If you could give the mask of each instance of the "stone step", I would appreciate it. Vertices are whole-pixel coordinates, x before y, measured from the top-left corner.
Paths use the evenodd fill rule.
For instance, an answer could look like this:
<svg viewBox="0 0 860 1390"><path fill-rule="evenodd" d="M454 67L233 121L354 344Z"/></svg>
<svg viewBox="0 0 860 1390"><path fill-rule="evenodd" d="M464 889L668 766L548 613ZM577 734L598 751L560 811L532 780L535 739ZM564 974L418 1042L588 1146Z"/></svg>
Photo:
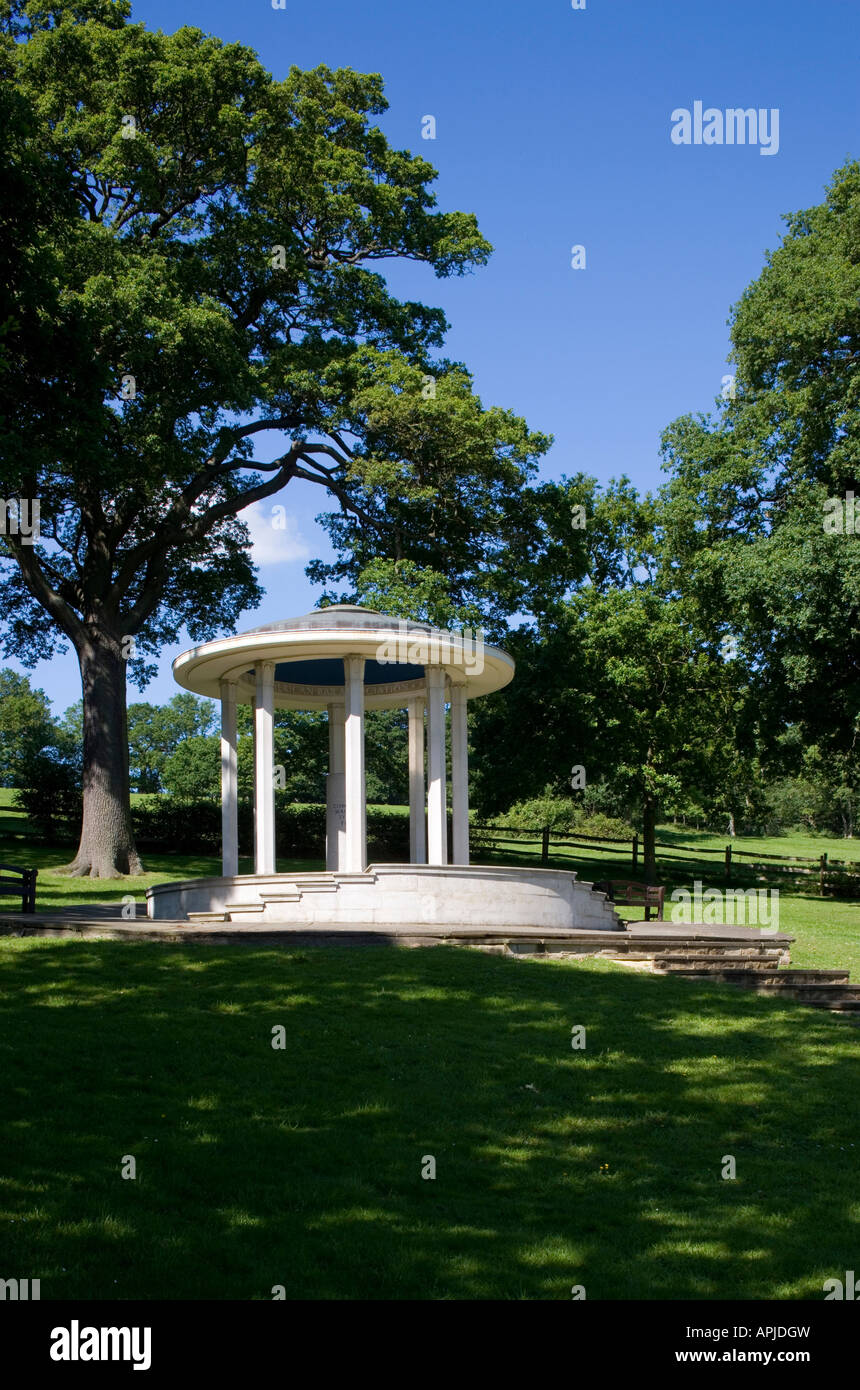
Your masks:
<svg viewBox="0 0 860 1390"><path fill-rule="evenodd" d="M300 893L311 892L320 892L331 893L339 891L339 882L330 875L325 875L318 878L303 877L294 885Z"/></svg>
<svg viewBox="0 0 860 1390"><path fill-rule="evenodd" d="M229 919L227 912L190 912L186 915L190 925L218 922L227 922Z"/></svg>
<svg viewBox="0 0 860 1390"><path fill-rule="evenodd" d="M736 970L711 971L705 972L698 969L679 969L665 974L687 979L714 980L720 983L732 983L761 994L778 994L807 1003L817 1002L828 1003L844 1000L860 1000L860 984L836 982L828 979L816 980L812 979L802 982L782 977L782 972L776 972L770 975ZM809 976L815 972L804 972Z"/></svg>
<svg viewBox="0 0 860 1390"><path fill-rule="evenodd" d="M706 947L668 944L661 950L653 953L656 957L670 959L682 956L697 960L707 961L714 959L723 959L740 962L749 961L769 961L780 957L783 953L783 948L756 944L730 947L720 943Z"/></svg>
<svg viewBox="0 0 860 1390"><path fill-rule="evenodd" d="M860 985L829 983L825 981L818 984L798 984L776 992L781 993L805 1003L822 1003L829 1006L841 1002L860 1002ZM759 987L756 992L761 993L771 992Z"/></svg>
<svg viewBox="0 0 860 1390"><path fill-rule="evenodd" d="M779 971L776 977L777 981L788 980L800 985L817 983L850 984L850 971L837 969L799 968L790 968ZM769 986L772 977L768 977L762 983ZM853 987L860 989L860 984Z"/></svg>
<svg viewBox="0 0 860 1390"><path fill-rule="evenodd" d="M616 949L619 957L647 959L665 955L694 953L698 959L713 956L735 959L787 959L789 948L793 941L792 937L770 938L766 940L741 941L724 939L707 942L693 936L667 938L635 935L617 942Z"/></svg>
<svg viewBox="0 0 860 1390"><path fill-rule="evenodd" d="M674 973L694 971L701 974L731 972L742 974L776 975L781 959L778 954L766 957L751 956L747 958L725 957L714 955L699 957L693 953L666 954L654 956L654 969L661 972Z"/></svg>
<svg viewBox="0 0 860 1390"><path fill-rule="evenodd" d="M658 953L620 952L614 950L611 957L620 963L647 964L657 970L677 968L699 968L704 971L711 969L733 968L755 970L765 973L775 972L781 965L787 963L787 953L777 952L767 956L756 956L744 957L713 955L701 957L680 952L669 954Z"/></svg>

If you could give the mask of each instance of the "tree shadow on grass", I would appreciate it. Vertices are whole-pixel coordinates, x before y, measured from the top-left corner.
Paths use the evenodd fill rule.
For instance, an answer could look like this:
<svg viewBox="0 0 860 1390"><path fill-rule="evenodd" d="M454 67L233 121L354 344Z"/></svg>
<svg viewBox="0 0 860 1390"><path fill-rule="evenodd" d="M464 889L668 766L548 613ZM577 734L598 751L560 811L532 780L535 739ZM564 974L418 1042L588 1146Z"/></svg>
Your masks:
<svg viewBox="0 0 860 1390"><path fill-rule="evenodd" d="M270 1298L277 1284L292 1298L569 1298L573 1285L584 1285L589 1299L823 1297L822 1281L856 1265L856 1237L851 1227L856 1165L857 1034L838 1019L792 1004L713 985L644 976L602 963L518 962L454 948L263 950L248 947L168 947L108 942L4 942L0 1042L9 1141L0 1166L0 1221L4 1265L10 1276L42 1278L42 1298ZM574 1025L587 1029L584 1051L571 1046ZM136 1179L120 1177L128 1155L136 1159ZM735 1159L737 1178L722 1178L728 1155ZM276 1028L283 1028L283 1049L271 1046Z"/></svg>

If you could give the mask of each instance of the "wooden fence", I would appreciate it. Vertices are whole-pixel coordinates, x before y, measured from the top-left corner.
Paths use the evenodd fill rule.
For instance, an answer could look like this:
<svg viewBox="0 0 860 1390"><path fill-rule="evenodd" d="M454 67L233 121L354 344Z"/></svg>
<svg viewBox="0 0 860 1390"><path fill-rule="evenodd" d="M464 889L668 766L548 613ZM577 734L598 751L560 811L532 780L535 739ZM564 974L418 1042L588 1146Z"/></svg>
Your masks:
<svg viewBox="0 0 860 1390"><path fill-rule="evenodd" d="M655 841L657 866L691 864L691 859L710 869L709 856L716 856L722 862L709 877L720 877L727 883L750 874L760 877L815 878L821 897L829 891L844 891L851 896L860 895L860 862L833 858L825 852L819 856L779 855L756 851L744 851L728 843L724 848L680 845L663 841ZM534 855L534 850L523 841L540 842L540 864L548 865L554 845L566 851L578 849L586 850L592 855L607 855L618 862L627 861L633 873L641 872L642 844L638 833L629 838L598 837L553 831L548 827L500 827L474 823L470 828L475 851L486 849L494 851L505 845L507 853Z"/></svg>

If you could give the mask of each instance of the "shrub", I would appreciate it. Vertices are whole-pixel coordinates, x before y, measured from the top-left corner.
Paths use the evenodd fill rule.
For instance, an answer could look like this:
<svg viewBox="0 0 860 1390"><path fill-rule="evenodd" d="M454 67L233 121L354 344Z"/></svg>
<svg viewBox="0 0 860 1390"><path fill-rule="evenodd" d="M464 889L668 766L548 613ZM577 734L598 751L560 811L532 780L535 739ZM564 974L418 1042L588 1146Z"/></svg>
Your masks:
<svg viewBox="0 0 860 1390"><path fill-rule="evenodd" d="M507 811L494 817L491 824L503 828L518 828L539 829L546 826L559 833L566 833L570 831L578 809L577 804L572 798L555 795L548 791L541 796L516 802Z"/></svg>
<svg viewBox="0 0 860 1390"><path fill-rule="evenodd" d="M622 820L606 815L596 813L592 815L580 815L575 821L573 831L587 837L631 840L633 833L631 827Z"/></svg>
<svg viewBox="0 0 860 1390"><path fill-rule="evenodd" d="M133 802L131 813L136 841L140 849L184 853L219 854L221 847L221 802L211 799L190 801L163 795L149 797L146 802ZM246 855L251 852L252 834L252 811L249 801L239 801L239 845L241 854Z"/></svg>
<svg viewBox="0 0 860 1390"><path fill-rule="evenodd" d="M80 767L76 762L64 758L57 750L47 749L22 755L15 773L15 790L12 803L26 813L37 838L49 842L61 843L74 840L80 830L82 814L82 799Z"/></svg>

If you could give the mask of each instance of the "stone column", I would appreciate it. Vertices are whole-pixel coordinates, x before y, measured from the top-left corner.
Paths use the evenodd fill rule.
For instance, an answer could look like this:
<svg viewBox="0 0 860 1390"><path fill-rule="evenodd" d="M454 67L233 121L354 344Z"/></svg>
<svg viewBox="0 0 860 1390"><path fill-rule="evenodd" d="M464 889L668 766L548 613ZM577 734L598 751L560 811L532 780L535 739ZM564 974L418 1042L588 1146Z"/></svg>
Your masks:
<svg viewBox="0 0 860 1390"><path fill-rule="evenodd" d="M445 865L447 861L446 751L445 674L440 667L426 666L427 695L427 724L428 746L427 766L428 780L427 815L427 863L433 865Z"/></svg>
<svg viewBox="0 0 860 1390"><path fill-rule="evenodd" d="M275 873L275 810L274 787L274 662L263 661L256 663L256 691L254 715L255 727L255 758L254 781L255 803L255 873L259 875Z"/></svg>
<svg viewBox="0 0 860 1390"><path fill-rule="evenodd" d="M364 722L364 656L350 654L344 657L345 691L345 872L362 872L366 867L366 812Z"/></svg>
<svg viewBox="0 0 860 1390"><path fill-rule="evenodd" d="M327 705L329 736L329 770L326 781L326 868L328 872L343 871L346 863L345 796L345 706L342 702Z"/></svg>
<svg viewBox="0 0 860 1390"><path fill-rule="evenodd" d="M452 683L450 689L451 729L451 788L453 831L453 863L465 865L469 863L468 751L467 742L467 704L465 683Z"/></svg>
<svg viewBox="0 0 860 1390"><path fill-rule="evenodd" d="M221 717L221 791L222 813L222 875L233 876L238 873L238 799L236 681L220 680Z"/></svg>
<svg viewBox="0 0 860 1390"><path fill-rule="evenodd" d="M410 823L410 862L414 864L427 863L426 838L425 763L424 700L416 698L408 701L408 751Z"/></svg>

